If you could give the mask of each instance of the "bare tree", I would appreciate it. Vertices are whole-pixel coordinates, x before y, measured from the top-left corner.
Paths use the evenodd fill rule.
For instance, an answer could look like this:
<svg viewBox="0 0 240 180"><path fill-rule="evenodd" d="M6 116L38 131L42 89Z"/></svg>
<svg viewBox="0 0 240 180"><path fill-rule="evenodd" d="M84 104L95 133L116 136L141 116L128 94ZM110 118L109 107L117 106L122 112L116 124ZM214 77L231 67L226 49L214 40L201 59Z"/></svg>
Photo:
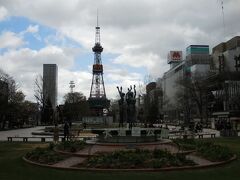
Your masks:
<svg viewBox="0 0 240 180"><path fill-rule="evenodd" d="M188 94L188 89L186 89L181 86L185 86L185 83L181 82L177 82L181 84L175 96L176 100L177 103L175 105L171 105L179 112L179 114L183 113L184 117L184 122L185 126L188 126L190 122L191 116L191 108L192 110L191 101L191 97L189 92Z"/></svg>
<svg viewBox="0 0 240 180"><path fill-rule="evenodd" d="M34 82L34 87L35 85L34 92L34 96L40 109L41 113L41 122L45 122L45 114L49 114L45 112L47 107L47 101L48 100L44 99L43 92L43 79L42 75L37 75Z"/></svg>
<svg viewBox="0 0 240 180"><path fill-rule="evenodd" d="M36 76L34 84L35 85L34 94L35 92L34 96L41 109L44 107L45 103L45 101L43 97L43 77L41 75L37 75L39 76Z"/></svg>
<svg viewBox="0 0 240 180"><path fill-rule="evenodd" d="M203 118L204 118L207 106L207 100L208 90L207 86L204 82L204 77L199 75L195 75L194 78L188 79L190 78L184 78L180 80L177 81L177 84L181 86L183 89L177 93L178 98L181 99L182 105L183 110L184 110L187 117L188 118L190 118L191 115L190 114L193 109L194 111L194 106L197 110L197 112L201 122L203 122Z"/></svg>
<svg viewBox="0 0 240 180"><path fill-rule="evenodd" d="M144 84L146 85L151 82L156 82L156 77L155 79L152 75L148 74L144 76Z"/></svg>
<svg viewBox="0 0 240 180"><path fill-rule="evenodd" d="M68 121L80 120L83 116L85 116L90 113L89 112L88 102L87 102L86 98L83 93L79 92L72 92L65 94L63 98L64 100L64 106L63 113L65 117L66 117Z"/></svg>
<svg viewBox="0 0 240 180"><path fill-rule="evenodd" d="M72 92L65 94L63 98L65 103L77 103L83 101L87 100L86 99L86 98L82 92Z"/></svg>

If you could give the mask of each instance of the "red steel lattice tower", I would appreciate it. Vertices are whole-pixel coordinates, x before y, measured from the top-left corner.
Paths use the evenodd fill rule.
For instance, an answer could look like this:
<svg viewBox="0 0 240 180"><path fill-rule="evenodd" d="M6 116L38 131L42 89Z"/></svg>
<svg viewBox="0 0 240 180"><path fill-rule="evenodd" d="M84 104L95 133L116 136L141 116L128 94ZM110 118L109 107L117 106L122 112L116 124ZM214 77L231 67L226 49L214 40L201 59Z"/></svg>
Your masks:
<svg viewBox="0 0 240 180"><path fill-rule="evenodd" d="M92 49L94 53L94 62L92 70L93 75L92 77L92 81L90 93L90 97L88 99L89 104L90 108L95 115L97 115L101 116L103 113L103 109L108 109L110 102L106 97L103 75L103 67L101 58L101 54L103 50L103 47L101 46L100 39L100 28L98 25L98 17L97 19L97 23L95 37L95 44L93 48Z"/></svg>

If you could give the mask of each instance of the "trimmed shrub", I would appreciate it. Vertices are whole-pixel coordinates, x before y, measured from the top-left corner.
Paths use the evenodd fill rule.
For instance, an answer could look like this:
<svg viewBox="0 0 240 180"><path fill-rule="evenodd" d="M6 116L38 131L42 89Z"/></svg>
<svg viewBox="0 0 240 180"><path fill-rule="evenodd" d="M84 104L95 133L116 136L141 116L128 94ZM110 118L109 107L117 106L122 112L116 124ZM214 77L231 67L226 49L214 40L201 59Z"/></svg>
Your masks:
<svg viewBox="0 0 240 180"><path fill-rule="evenodd" d="M76 152L84 148L86 144L84 141L64 141L57 145L57 148L64 151L72 152Z"/></svg>
<svg viewBox="0 0 240 180"><path fill-rule="evenodd" d="M137 150L131 151L118 151L110 153L104 154L99 154L98 156L89 158L84 164L88 167L103 168L157 168L175 166L191 165L195 164L190 160L187 160L184 155L172 155L170 152L157 149L153 151L136 149Z"/></svg>
<svg viewBox="0 0 240 180"><path fill-rule="evenodd" d="M175 143L183 150L196 150L199 155L211 161L224 161L230 159L233 155L233 153L226 147L218 145L216 145L212 142L199 141L192 139L175 139L174 142Z"/></svg>
<svg viewBox="0 0 240 180"><path fill-rule="evenodd" d="M211 161L224 161L230 159L233 155L229 148L223 146L217 145L212 144L214 143L206 142L200 142L202 143L198 143L197 148L197 153L207 159Z"/></svg>
<svg viewBox="0 0 240 180"><path fill-rule="evenodd" d="M178 145L181 150L195 150L197 145L197 142L193 139L174 139L173 142Z"/></svg>
<svg viewBox="0 0 240 180"><path fill-rule="evenodd" d="M49 148L40 148L38 147L32 151L27 153L25 157L30 160L38 163L49 164L53 164L59 162L59 161L64 159L64 157L58 154L52 150L48 147Z"/></svg>

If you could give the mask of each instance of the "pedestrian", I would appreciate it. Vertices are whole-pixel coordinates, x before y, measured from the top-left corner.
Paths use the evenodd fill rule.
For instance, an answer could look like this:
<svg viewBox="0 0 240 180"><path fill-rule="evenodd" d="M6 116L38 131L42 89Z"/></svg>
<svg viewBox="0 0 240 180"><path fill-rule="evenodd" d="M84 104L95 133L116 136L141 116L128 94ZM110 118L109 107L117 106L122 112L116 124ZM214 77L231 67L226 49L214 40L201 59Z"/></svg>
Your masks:
<svg viewBox="0 0 240 180"><path fill-rule="evenodd" d="M59 140L59 129L57 124L55 124L54 131L54 143L57 144Z"/></svg>
<svg viewBox="0 0 240 180"><path fill-rule="evenodd" d="M86 129L87 125L85 121L83 124L83 128Z"/></svg>
<svg viewBox="0 0 240 180"><path fill-rule="evenodd" d="M69 125L67 121L65 121L64 128L64 140L68 140L69 136Z"/></svg>

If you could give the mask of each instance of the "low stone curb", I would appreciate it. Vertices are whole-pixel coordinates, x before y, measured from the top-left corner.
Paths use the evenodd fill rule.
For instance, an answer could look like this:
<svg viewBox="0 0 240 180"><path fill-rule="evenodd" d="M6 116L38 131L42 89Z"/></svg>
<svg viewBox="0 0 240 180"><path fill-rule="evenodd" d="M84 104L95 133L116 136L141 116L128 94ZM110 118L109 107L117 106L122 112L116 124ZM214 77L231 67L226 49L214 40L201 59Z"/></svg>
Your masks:
<svg viewBox="0 0 240 180"><path fill-rule="evenodd" d="M53 150L58 153L65 155L69 155L79 157L87 157L96 156L98 155L90 154L84 154L72 152L63 151L56 148L53 149Z"/></svg>
<svg viewBox="0 0 240 180"><path fill-rule="evenodd" d="M87 154L81 153L69 152L60 150L56 148L53 149L53 150L58 153L65 155L73 156L80 157L90 157L97 156L100 154ZM190 152L180 152L178 153L188 154L192 152Z"/></svg>
<svg viewBox="0 0 240 180"><path fill-rule="evenodd" d="M56 148L53 149L53 150L58 153L65 155L69 155L79 157L89 157L98 156L98 154L86 154L78 153L63 151ZM185 155L190 154L196 152L196 150L191 150L187 151L180 151L172 154L183 154Z"/></svg>
<svg viewBox="0 0 240 180"><path fill-rule="evenodd" d="M196 150L190 150L186 151L180 151L175 154L181 154L185 155L190 154L196 152Z"/></svg>
<svg viewBox="0 0 240 180"><path fill-rule="evenodd" d="M170 143L171 145L172 141L170 140L166 140L162 142L158 141L152 142L147 142L143 143L145 142L140 143L142 142L136 143L112 143L96 142L89 142L89 141L85 143L92 145L107 146L122 146L133 145L138 146L153 145L169 144Z"/></svg>
<svg viewBox="0 0 240 180"><path fill-rule="evenodd" d="M98 172L153 172L168 171L187 170L199 169L203 169L211 167L216 167L224 165L233 161L237 159L237 157L235 154L232 158L226 161L224 161L212 163L208 165L204 165L188 166L178 167L160 168L155 168L129 169L113 169L107 168L109 169L95 168L87 168L69 167L57 167L53 165L51 165L43 164L31 161L24 157L23 158L24 161L33 165L37 165L38 166L52 168L56 169L71 170L85 171Z"/></svg>

